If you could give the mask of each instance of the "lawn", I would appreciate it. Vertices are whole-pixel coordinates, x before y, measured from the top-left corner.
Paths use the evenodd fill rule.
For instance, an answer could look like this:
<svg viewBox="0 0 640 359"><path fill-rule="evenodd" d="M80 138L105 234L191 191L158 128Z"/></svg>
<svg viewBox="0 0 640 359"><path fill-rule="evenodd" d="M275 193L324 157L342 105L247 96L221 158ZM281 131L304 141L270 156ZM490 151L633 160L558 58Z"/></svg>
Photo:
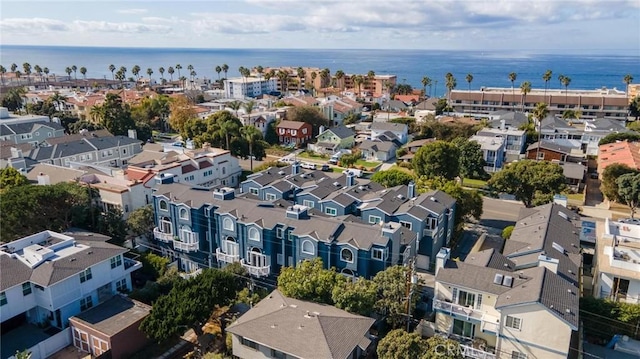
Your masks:
<svg viewBox="0 0 640 359"><path fill-rule="evenodd" d="M584 199L584 194L580 193L574 193L570 194L565 194L569 200L572 200L582 202Z"/></svg>
<svg viewBox="0 0 640 359"><path fill-rule="evenodd" d="M378 162L371 162L360 159L361 160L356 161L355 166L358 167L363 166L366 168L374 168L380 165L382 163Z"/></svg>
<svg viewBox="0 0 640 359"><path fill-rule="evenodd" d="M303 158L318 160L326 160L330 158L326 155L324 156L316 154L311 154L305 151L304 151L300 153L299 152L298 157Z"/></svg>
<svg viewBox="0 0 640 359"><path fill-rule="evenodd" d="M463 186L465 187L478 188L485 188L487 185L487 181L480 180L476 179L466 178L463 181Z"/></svg>

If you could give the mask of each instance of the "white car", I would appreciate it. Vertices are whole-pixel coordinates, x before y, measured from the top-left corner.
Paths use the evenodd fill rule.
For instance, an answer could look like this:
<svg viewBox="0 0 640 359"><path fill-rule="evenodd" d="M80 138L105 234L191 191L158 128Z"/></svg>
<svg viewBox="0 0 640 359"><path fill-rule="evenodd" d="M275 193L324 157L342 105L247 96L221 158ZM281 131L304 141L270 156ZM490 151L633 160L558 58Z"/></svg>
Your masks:
<svg viewBox="0 0 640 359"><path fill-rule="evenodd" d="M294 158L288 157L284 157L282 158L281 158L277 161L284 163L289 163L293 164L295 162Z"/></svg>
<svg viewBox="0 0 640 359"><path fill-rule="evenodd" d="M302 169L303 168L308 169L315 170L317 169L317 165L315 163L303 162L301 164Z"/></svg>

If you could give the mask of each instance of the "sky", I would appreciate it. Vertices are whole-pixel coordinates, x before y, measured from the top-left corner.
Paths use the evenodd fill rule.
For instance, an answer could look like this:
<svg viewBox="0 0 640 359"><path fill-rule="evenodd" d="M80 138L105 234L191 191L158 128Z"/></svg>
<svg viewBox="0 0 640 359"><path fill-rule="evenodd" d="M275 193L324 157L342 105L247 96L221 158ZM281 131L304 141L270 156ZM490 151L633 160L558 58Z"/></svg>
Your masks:
<svg viewBox="0 0 640 359"><path fill-rule="evenodd" d="M640 0L381 0L262 0L136 1L114 0L107 1L77 0L60 1L2 0L0 4L0 44L13 45L210 48L395 49L472 50L544 50L569 53L594 51L621 50L633 54L640 54Z"/></svg>

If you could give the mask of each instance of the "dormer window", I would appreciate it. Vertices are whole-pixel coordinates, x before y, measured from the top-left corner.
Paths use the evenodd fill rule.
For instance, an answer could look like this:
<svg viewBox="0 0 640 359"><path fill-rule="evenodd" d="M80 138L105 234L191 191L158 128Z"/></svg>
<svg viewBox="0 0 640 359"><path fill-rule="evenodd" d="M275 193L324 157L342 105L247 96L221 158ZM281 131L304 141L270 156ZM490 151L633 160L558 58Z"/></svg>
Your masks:
<svg viewBox="0 0 640 359"><path fill-rule="evenodd" d="M182 208L180 210L180 219L187 220L189 219L188 209Z"/></svg>
<svg viewBox="0 0 640 359"><path fill-rule="evenodd" d="M248 233L248 238L251 240L256 241L260 241L260 233L258 229L251 227L253 228L249 228Z"/></svg>
<svg viewBox="0 0 640 359"><path fill-rule="evenodd" d="M168 205L167 201L164 200L160 200L159 202L159 206L160 210L167 211L168 209Z"/></svg>
<svg viewBox="0 0 640 359"><path fill-rule="evenodd" d="M223 229L231 231L235 230L234 229L234 224L232 219L227 217L223 219Z"/></svg>
<svg viewBox="0 0 640 359"><path fill-rule="evenodd" d="M347 248L343 248L341 251L340 258L341 256L341 260L349 263L353 263L354 259L354 255L352 251L351 250Z"/></svg>
<svg viewBox="0 0 640 359"><path fill-rule="evenodd" d="M315 255L315 247L312 242L313 241L308 240L304 240L302 243L302 253L310 255Z"/></svg>

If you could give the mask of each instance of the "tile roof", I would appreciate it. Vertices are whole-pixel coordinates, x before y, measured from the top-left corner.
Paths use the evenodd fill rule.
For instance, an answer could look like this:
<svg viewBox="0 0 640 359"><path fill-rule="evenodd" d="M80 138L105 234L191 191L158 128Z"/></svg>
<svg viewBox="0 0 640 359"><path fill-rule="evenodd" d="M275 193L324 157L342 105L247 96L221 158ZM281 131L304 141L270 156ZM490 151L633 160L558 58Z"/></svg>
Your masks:
<svg viewBox="0 0 640 359"><path fill-rule="evenodd" d="M599 146L599 151L597 160L598 164L598 171L601 173L607 167L612 164L623 164L635 169L640 169L640 142L632 142L622 141L618 142L612 143Z"/></svg>
<svg viewBox="0 0 640 359"><path fill-rule="evenodd" d="M269 295L227 328L229 332L260 343L293 356L301 358L346 358L358 345L364 345L363 341L375 320L373 319L349 313L331 306L293 299L284 296L276 290Z"/></svg>

